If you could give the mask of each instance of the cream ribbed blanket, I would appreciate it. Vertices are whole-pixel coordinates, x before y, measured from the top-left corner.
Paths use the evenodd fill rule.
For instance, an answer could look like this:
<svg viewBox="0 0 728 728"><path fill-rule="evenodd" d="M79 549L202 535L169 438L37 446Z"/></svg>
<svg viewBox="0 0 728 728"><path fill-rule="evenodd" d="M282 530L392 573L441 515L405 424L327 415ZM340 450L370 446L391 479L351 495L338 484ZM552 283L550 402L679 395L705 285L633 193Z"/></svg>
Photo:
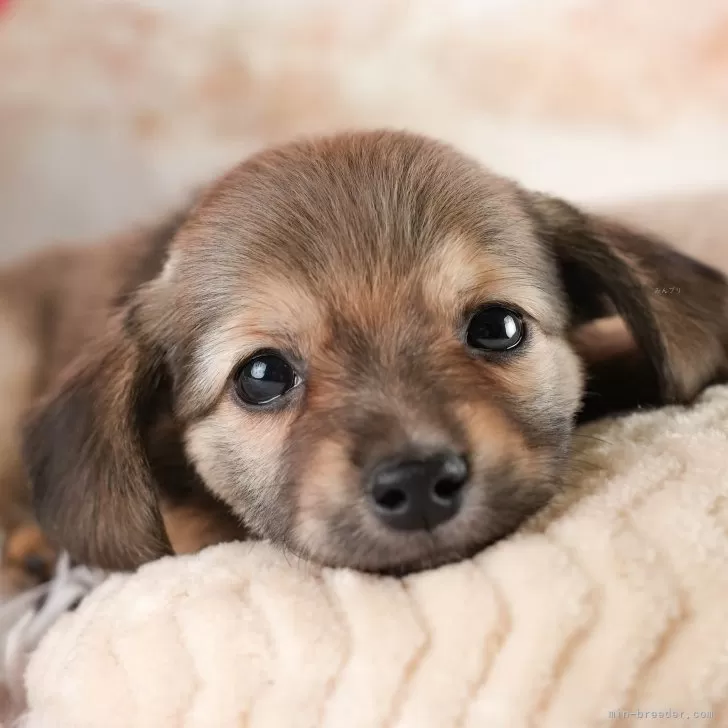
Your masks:
<svg viewBox="0 0 728 728"><path fill-rule="evenodd" d="M158 561L129 576L112 576L72 614L63 617L37 650L28 670L29 727L110 728L120 727L379 728L585 728L611 725L728 726L728 386L708 390L694 407L665 409L591 427L578 436L574 482L569 494L518 534L469 561L399 580L317 568L283 555L264 544L233 544L210 548L199 555Z"/></svg>

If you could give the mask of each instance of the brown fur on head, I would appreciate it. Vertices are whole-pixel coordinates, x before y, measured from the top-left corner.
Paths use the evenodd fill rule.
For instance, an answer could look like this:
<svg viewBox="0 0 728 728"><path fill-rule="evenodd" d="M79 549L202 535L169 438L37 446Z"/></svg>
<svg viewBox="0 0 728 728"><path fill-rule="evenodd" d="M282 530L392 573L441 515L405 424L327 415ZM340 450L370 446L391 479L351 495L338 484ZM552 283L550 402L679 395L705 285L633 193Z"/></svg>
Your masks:
<svg viewBox="0 0 728 728"><path fill-rule="evenodd" d="M318 562L372 570L408 570L465 556L508 533L557 491L577 413L595 416L611 409L690 400L705 384L725 376L728 287L722 275L609 220L585 214L563 202L525 192L448 147L412 134L382 132L339 135L264 152L243 163L211 189L169 239L143 282L134 281L109 317L107 330L80 354L35 410L26 431L25 451L39 517L48 533L80 560L117 568L128 568L173 550L164 516L180 491L224 506L252 537L268 538ZM369 497L373 472L398 458L420 463L443 451L458 457L468 470L456 513L435 528L394 529L381 520ZM260 352L276 352L295 369L297 386L267 405L255 406L242 402L234 385L242 364ZM508 351L484 352L471 347L467 331L474 313L497 303L523 318L525 338ZM613 343L584 327L613 314L619 316Z"/></svg>

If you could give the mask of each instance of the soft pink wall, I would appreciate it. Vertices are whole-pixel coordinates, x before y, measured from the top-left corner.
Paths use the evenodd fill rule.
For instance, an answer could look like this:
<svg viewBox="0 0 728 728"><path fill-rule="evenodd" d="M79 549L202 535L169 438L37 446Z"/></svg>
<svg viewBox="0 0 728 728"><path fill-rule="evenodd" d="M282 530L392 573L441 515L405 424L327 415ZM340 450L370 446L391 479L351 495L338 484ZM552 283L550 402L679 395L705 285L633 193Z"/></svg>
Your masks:
<svg viewBox="0 0 728 728"><path fill-rule="evenodd" d="M587 201L728 184L728 3L722 0L416 0L12 0L0 17L0 255L32 247L52 237L91 237L159 213L182 199L187 192L256 147L302 133L354 126L404 126L448 138L499 169L532 185Z"/></svg>

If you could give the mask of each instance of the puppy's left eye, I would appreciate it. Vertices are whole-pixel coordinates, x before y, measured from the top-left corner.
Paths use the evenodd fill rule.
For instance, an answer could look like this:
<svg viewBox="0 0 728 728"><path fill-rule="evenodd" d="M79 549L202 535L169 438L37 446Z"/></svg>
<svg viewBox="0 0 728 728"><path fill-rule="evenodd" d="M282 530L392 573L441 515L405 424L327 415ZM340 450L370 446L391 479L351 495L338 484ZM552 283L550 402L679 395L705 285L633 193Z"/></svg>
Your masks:
<svg viewBox="0 0 728 728"><path fill-rule="evenodd" d="M297 385L300 380L291 365L280 356L276 354L269 353L255 356L240 366L235 375L235 390L239 397L248 404L261 405L268 403L282 396Z"/></svg>
<svg viewBox="0 0 728 728"><path fill-rule="evenodd" d="M504 351L512 349L519 345L523 340L525 327L521 316L516 312L500 305L491 305L478 310L472 317L469 323L467 331L467 344L474 349L489 351Z"/></svg>

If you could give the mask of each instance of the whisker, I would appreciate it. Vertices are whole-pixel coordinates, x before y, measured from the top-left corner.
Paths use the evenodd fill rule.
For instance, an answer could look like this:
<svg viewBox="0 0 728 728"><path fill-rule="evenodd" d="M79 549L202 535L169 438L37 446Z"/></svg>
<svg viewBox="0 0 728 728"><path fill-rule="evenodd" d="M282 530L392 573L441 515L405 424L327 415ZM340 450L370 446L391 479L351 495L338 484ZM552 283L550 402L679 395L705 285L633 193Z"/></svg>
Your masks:
<svg viewBox="0 0 728 728"><path fill-rule="evenodd" d="M604 438L586 433L576 431L572 434L572 438L579 438L591 440L602 444L613 445L614 443Z"/></svg>

